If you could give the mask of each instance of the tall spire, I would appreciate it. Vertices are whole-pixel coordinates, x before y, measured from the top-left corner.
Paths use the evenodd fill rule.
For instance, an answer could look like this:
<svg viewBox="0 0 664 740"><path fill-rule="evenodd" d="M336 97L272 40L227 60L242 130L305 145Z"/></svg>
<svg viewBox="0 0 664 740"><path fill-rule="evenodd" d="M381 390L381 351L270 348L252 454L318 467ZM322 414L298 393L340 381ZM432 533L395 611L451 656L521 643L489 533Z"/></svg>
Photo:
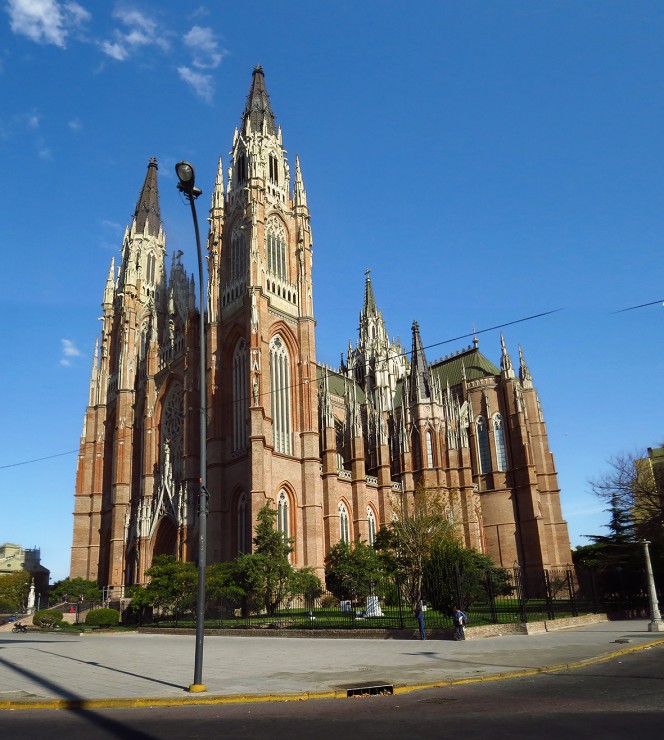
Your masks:
<svg viewBox="0 0 664 740"><path fill-rule="evenodd" d="M148 235L159 236L161 222L157 181L157 171L158 167L156 158L152 157L149 162L145 180L139 197L134 215L134 226L135 232L140 233L147 231Z"/></svg>
<svg viewBox="0 0 664 740"><path fill-rule="evenodd" d="M363 314L364 316L375 315L377 311L376 303L371 281L370 276L370 271L368 268L365 272L366 276L364 305Z"/></svg>
<svg viewBox="0 0 664 740"><path fill-rule="evenodd" d="M410 385L410 398L411 402L420 402L431 398L431 372L425 356L420 334L418 321L414 321L412 327L413 338L412 345Z"/></svg>
<svg viewBox="0 0 664 740"><path fill-rule="evenodd" d="M274 115L271 110L262 67L259 65L254 68L253 73L252 85L247 100L246 106L243 115L243 132L245 129L248 120L253 131L262 131L264 125L268 133L276 136L277 132L276 128Z"/></svg>
<svg viewBox="0 0 664 740"><path fill-rule="evenodd" d="M299 158L299 155L296 155L295 163L296 167L296 173L294 187L294 198L297 205L303 206L307 207L307 198L302 176Z"/></svg>

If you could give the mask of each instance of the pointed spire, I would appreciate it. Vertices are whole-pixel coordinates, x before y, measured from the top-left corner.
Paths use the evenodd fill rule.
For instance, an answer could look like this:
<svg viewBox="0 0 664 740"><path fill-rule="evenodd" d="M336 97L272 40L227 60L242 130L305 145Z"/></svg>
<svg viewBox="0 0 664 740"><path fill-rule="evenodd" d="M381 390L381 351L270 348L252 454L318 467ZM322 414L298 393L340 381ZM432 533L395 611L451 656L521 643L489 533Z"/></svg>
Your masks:
<svg viewBox="0 0 664 740"><path fill-rule="evenodd" d="M147 231L148 235L159 236L161 222L159 204L157 177L157 171L158 167L156 158L152 157L149 162L145 180L139 197L134 215L134 228L135 232L140 233Z"/></svg>
<svg viewBox="0 0 664 740"><path fill-rule="evenodd" d="M420 334L418 321L414 321L412 327L412 332L413 336L412 341L411 366L410 399L412 403L431 399L431 372L425 356Z"/></svg>
<svg viewBox="0 0 664 740"><path fill-rule="evenodd" d="M519 344L519 356L520 360L519 377L521 381L524 388L533 388L533 382L531 374L529 369L526 364L521 346Z"/></svg>
<svg viewBox="0 0 664 740"><path fill-rule="evenodd" d="M516 378L510 357L507 350L503 334L501 333L500 337L501 343L501 375L505 378Z"/></svg>
<svg viewBox="0 0 664 740"><path fill-rule="evenodd" d="M97 336L95 343L89 390L89 406L95 406L97 402L98 386L99 362L99 339Z"/></svg>
<svg viewBox="0 0 664 740"><path fill-rule="evenodd" d="M115 259L116 258L112 257L104 293L103 304L113 304L115 281Z"/></svg>
<svg viewBox="0 0 664 740"><path fill-rule="evenodd" d="M212 195L212 199L211 210L223 211L224 207L224 188L223 167L221 155L219 157L218 162L218 166L215 183Z"/></svg>
<svg viewBox="0 0 664 740"><path fill-rule="evenodd" d="M362 316L375 315L377 311L376 303L370 276L370 268L364 271L366 276L364 306Z"/></svg>
<svg viewBox="0 0 664 740"><path fill-rule="evenodd" d="M294 188L294 199L297 205L307 206L307 198L302 176L300 164L299 155L296 154L295 164L296 170Z"/></svg>
<svg viewBox="0 0 664 740"><path fill-rule="evenodd" d="M252 131L264 132L276 136L277 132L275 122L274 115L271 110L268 94L265 85L264 73L262 67L259 65L254 68L253 73L252 85L247 100L246 106L243 115L243 132L245 129L248 120Z"/></svg>

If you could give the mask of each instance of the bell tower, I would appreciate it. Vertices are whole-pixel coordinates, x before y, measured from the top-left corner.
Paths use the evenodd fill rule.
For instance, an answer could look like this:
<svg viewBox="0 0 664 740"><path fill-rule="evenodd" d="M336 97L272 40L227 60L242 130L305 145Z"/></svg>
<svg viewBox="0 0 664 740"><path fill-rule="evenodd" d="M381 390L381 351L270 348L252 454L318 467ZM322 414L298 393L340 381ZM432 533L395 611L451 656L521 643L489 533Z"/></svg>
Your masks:
<svg viewBox="0 0 664 740"><path fill-rule="evenodd" d="M312 283L312 240L309 211L299 160L295 158L295 174L293 180L280 129L271 108L262 67L256 67L239 129L235 129L225 191L220 163L212 201L208 246L210 271L210 352L214 393L209 430L211 526L219 529L218 553L212 543L210 557L225 559L250 550L255 515L268 499L283 508L279 527L295 541L294 564L322 566L322 538L304 534L322 528L322 487L319 474L316 367Z"/></svg>

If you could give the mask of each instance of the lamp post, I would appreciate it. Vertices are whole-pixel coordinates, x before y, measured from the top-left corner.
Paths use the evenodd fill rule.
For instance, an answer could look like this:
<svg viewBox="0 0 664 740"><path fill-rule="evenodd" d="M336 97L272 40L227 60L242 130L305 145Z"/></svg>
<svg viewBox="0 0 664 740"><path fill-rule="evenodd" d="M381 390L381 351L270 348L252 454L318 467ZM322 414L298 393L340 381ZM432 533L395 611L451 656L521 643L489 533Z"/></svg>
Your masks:
<svg viewBox="0 0 664 740"><path fill-rule="evenodd" d="M653 573L649 551L649 541L643 539L642 544L644 549L644 553L648 586L649 600L651 620L648 626L649 632L664 632L664 624L662 620L659 608Z"/></svg>
<svg viewBox="0 0 664 740"><path fill-rule="evenodd" d="M194 200L203 192L195 184L195 175L193 167L190 163L182 161L175 165L178 182L177 187L185 196L190 203L195 232L198 262L200 319L199 324L200 366L200 464L198 570L197 606L196 611L196 635L194 681L189 687L189 692L205 692L206 688L202 681L203 648L204 636L205 584L208 497L206 482L206 451L207 415L205 320L205 296L203 276L203 266L198 221Z"/></svg>

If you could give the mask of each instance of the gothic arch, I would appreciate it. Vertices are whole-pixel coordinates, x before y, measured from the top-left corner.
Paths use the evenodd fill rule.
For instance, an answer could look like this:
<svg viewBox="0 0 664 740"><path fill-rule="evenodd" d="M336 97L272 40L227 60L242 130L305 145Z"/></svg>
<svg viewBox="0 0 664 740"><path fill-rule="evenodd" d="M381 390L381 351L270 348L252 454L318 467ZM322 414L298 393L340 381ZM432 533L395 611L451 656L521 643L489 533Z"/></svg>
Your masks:
<svg viewBox="0 0 664 740"><path fill-rule="evenodd" d="M152 556L152 560L159 555L170 555L177 557L178 528L171 517L164 516L159 523L156 533L153 540Z"/></svg>

